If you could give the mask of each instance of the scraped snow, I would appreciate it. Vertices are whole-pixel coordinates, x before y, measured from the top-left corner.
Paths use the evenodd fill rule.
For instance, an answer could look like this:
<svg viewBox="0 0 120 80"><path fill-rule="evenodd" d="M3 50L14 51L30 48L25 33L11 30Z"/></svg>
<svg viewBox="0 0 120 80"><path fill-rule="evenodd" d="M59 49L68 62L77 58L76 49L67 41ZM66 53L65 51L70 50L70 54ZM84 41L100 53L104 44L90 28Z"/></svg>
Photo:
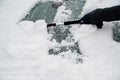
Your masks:
<svg viewBox="0 0 120 80"><path fill-rule="evenodd" d="M92 25L84 25L86 24L80 25L75 25L77 24L73 25L71 26L73 26L70 30L72 33L76 43L77 42L78 42L79 39L81 39L81 37L88 36L92 34L93 33L94 35L94 33L97 29L97 27Z"/></svg>
<svg viewBox="0 0 120 80"><path fill-rule="evenodd" d="M68 20L72 12L70 11L72 10L66 10L66 6L63 5L59 7L57 11L56 15L54 19L54 22L59 23L63 22Z"/></svg>
<svg viewBox="0 0 120 80"><path fill-rule="evenodd" d="M79 57L83 57L83 63L81 64L75 64L74 61L75 57L77 54L72 55L71 56L71 52L68 52L69 54L64 55L64 53L60 54L60 56L58 56L48 55L48 50L50 46L50 44L47 38L48 38L46 26L46 24L44 20L40 20L34 23L35 22L28 21L24 21L20 23L16 23L20 20L20 18L24 16L25 12L33 6L38 0L11 0L13 1L7 0L3 0L0 6L0 12L1 10L0 17L0 69L0 80L57 80L109 80L119 80L120 78L120 64L119 60L120 56L119 51L120 53L120 44L112 40L112 27L114 27L114 25L112 22L108 23L104 23L103 29L99 30L97 30L95 26L89 25L73 25L71 29L71 31L75 39L79 44L81 52L84 55ZM110 0L112 1L106 0L87 0L87 4L86 2L82 15L86 13L88 9L92 10L94 8L91 6L97 6L102 7L106 7L105 3L107 3L107 6L110 6L119 4L120 2L119 0ZM71 57L73 61L71 61L67 60ZM62 58L63 54L66 58Z"/></svg>

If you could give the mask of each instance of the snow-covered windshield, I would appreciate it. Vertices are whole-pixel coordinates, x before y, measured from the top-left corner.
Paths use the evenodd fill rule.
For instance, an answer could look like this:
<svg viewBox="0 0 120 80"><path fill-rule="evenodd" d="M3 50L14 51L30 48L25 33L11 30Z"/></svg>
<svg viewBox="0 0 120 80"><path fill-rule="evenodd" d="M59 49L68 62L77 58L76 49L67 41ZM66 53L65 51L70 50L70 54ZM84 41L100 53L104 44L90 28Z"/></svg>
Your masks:
<svg viewBox="0 0 120 80"><path fill-rule="evenodd" d="M80 15L83 7L85 3L85 1L83 0L65 0L63 1L57 1L59 2L54 1L50 1L40 2L35 5L23 19L24 20L35 21L41 19L47 20L46 21L47 23L58 22L62 22L70 20L72 20L70 21L80 19ZM58 54L63 52L72 51L74 53L82 54L81 53L79 49L78 43L74 41L73 36L70 31L71 26L65 26L61 25L63 26L57 26L54 28L48 28L48 30L50 37L49 37L52 42L56 43L56 47L52 48L49 50L49 54Z"/></svg>
<svg viewBox="0 0 120 80"><path fill-rule="evenodd" d="M97 29L95 25L87 25L83 24L83 25L78 24L66 26L60 25L53 27L47 28L47 23L57 22L58 23L71 20L80 19L84 15L89 12L97 8L103 8L110 7L116 5L120 5L120 0L0 0L0 80L120 80L120 25L120 21L108 22L104 22L102 29Z"/></svg>

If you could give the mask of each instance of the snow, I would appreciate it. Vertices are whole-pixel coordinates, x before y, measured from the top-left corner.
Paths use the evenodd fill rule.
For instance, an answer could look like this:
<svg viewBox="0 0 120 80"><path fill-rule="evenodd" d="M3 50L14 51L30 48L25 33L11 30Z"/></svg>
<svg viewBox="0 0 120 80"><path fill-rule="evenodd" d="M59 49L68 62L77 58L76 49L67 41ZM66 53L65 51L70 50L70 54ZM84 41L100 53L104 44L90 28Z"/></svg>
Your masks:
<svg viewBox="0 0 120 80"><path fill-rule="evenodd" d="M12 0L14 1L7 0L3 0L0 6L0 12L1 10L0 17L0 49L0 80L28 80L26 79L33 80L85 80L119 80L120 71L119 67L120 67L119 57L120 57L119 51L120 53L120 44L112 40L112 28L115 25L111 22L108 23L104 22L104 24L103 29L98 30L95 26L89 25L72 25L71 31L74 37L75 41L79 43L80 49L83 55L84 56L79 56L83 58L83 63L76 64L75 60L76 58L77 53L72 55L70 51L66 53L68 53L69 54L62 53L58 56L48 55L48 50L51 46L51 44L48 40L48 35L46 26L46 22L43 20L39 20L34 23L35 22L27 21L23 21L19 23L18 22L26 13L38 0L24 0L24 2L21 0ZM85 5L83 9L83 13L81 14L84 14L93 9L99 7L105 7L119 4L120 2L119 0L110 0L112 1L104 0L87 0L87 2ZM60 16L65 16L65 20L68 15L62 15ZM72 57L71 61L70 57ZM62 12L62 10L59 11ZM64 41L63 44L65 44ZM95 5L92 4L94 3ZM70 12L69 10L68 13ZM63 57L60 56L65 56Z"/></svg>
<svg viewBox="0 0 120 80"><path fill-rule="evenodd" d="M118 44L112 40L112 32L110 26L114 26L111 24L112 25L108 25L111 23L105 25L106 27L102 29L104 30L99 30L97 31L93 34L80 39L79 41L79 45L81 45L80 50L81 48L81 51L85 54L83 55L87 55L88 59L87 57L88 61L86 62L91 61L94 66L94 70L96 67L96 71L98 71L97 74L102 74L100 75L104 77L103 78L107 79L110 78L111 80L116 79L114 80L119 80L116 78L120 78L117 76L120 74L119 71L120 73L119 66L120 68L119 59L120 56L119 53L120 44ZM117 77L112 76L114 75ZM98 68L100 69L97 69Z"/></svg>
<svg viewBox="0 0 120 80"><path fill-rule="evenodd" d="M2 0L2 4L1 2L2 5L0 5L0 13L1 11L0 16L0 22L1 20L0 25L0 45L1 43L0 49L1 53L0 54L1 55L0 58L3 59L1 58L5 59L4 58L3 56L7 56L9 54L7 54L8 52L6 51L6 47L9 41L10 35L15 34L14 32L16 31L17 33L16 28L17 24L16 24L25 13L31 6L32 5L37 2L37 0L33 0L29 1L30 0L24 0L24 4L23 1L19 0L12 0L14 1L6 0L4 1ZM23 5L25 6L20 6ZM29 4L26 4L27 3ZM2 54L3 53L5 54Z"/></svg>
<svg viewBox="0 0 120 80"><path fill-rule="evenodd" d="M81 37L88 36L92 34L93 33L94 35L94 33L97 29L97 27L92 25L84 25L86 24L80 25L75 25L77 24L73 25L71 26L73 26L70 30L72 33L74 37L76 43L77 42L78 42L80 38L81 40Z"/></svg>
<svg viewBox="0 0 120 80"><path fill-rule="evenodd" d="M47 37L47 33L46 24L44 20L40 20L38 21L37 21L34 23L30 21L24 21L20 23L19 24L19 28L21 28L17 30L20 30L15 34L12 35L10 40L11 40L8 44L7 49L10 54L14 56L14 58L19 59L26 59L30 57L31 60L31 58L38 59L42 56L41 55L40 53L39 55L39 50L40 52L41 53L45 53L43 54L42 55L47 55L48 53L48 48L47 44L48 46L47 41L48 43ZM40 44L37 43L42 43Z"/></svg>
<svg viewBox="0 0 120 80"><path fill-rule="evenodd" d="M115 1L111 0L91 0L93 1L89 0L86 0L85 6L83 8L82 15L80 16L82 16L87 13L97 8L104 8L113 6L118 5L120 5L120 0L113 0Z"/></svg>
<svg viewBox="0 0 120 80"><path fill-rule="evenodd" d="M59 23L66 21L70 18L69 17L71 14L72 13L71 10L66 10L66 6L63 5L59 7L57 11L56 15L54 19L54 22Z"/></svg>

